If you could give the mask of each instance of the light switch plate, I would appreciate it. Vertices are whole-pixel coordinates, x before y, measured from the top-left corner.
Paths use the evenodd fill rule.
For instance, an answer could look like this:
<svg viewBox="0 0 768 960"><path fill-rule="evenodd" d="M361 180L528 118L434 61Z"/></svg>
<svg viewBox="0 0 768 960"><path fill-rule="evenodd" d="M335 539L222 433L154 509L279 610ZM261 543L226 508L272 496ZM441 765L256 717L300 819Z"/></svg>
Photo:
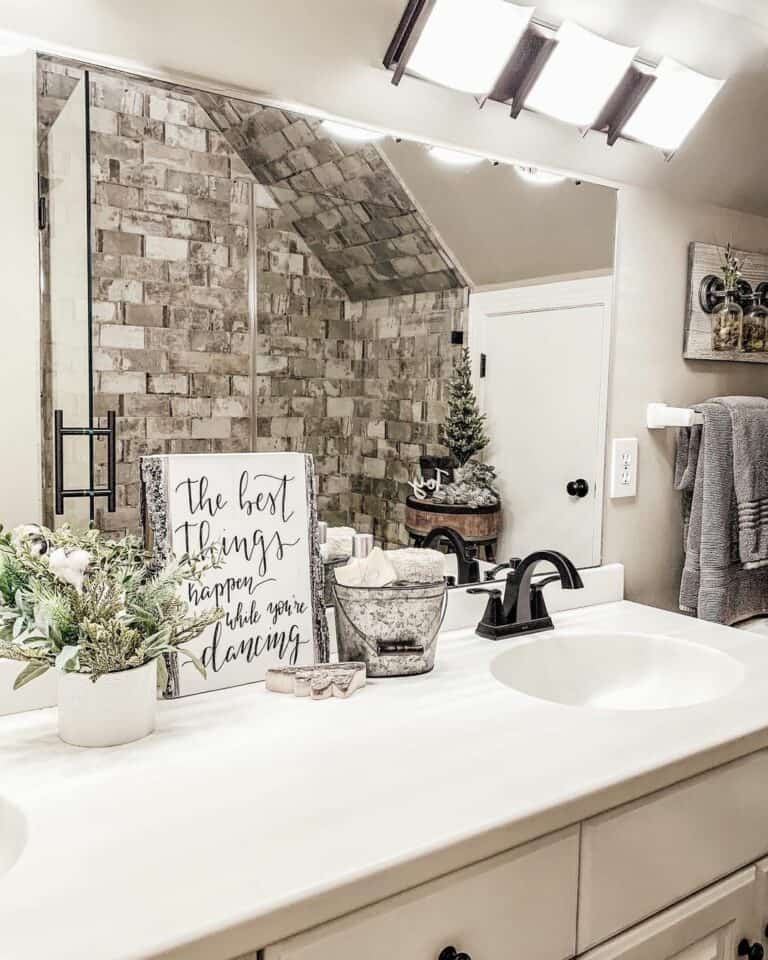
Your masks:
<svg viewBox="0 0 768 960"><path fill-rule="evenodd" d="M611 474L610 479L610 497L613 499L633 497L637 496L638 442L637 438L621 438L612 440Z"/></svg>

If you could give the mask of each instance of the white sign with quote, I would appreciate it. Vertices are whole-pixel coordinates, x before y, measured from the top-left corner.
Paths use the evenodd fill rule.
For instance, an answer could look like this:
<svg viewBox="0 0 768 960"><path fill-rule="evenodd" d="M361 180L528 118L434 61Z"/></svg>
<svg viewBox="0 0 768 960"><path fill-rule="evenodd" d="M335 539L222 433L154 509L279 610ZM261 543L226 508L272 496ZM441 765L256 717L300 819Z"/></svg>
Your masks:
<svg viewBox="0 0 768 960"><path fill-rule="evenodd" d="M268 668L311 664L328 660L327 632L321 593L322 572L317 534L313 458L301 453L248 453L151 456L142 459L142 497L145 531L158 562L216 547L221 559L220 567L206 572L201 583L184 585L184 597L194 609L221 608L224 616L188 647L203 662L208 678L203 678L191 663L175 654L167 656L168 680L163 696L170 698L264 680Z"/></svg>

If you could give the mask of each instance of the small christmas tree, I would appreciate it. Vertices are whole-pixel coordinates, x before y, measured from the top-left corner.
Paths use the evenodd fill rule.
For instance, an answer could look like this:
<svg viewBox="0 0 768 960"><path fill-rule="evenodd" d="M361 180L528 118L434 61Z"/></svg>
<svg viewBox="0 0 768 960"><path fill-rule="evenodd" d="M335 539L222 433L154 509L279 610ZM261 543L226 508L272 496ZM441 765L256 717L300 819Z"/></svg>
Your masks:
<svg viewBox="0 0 768 960"><path fill-rule="evenodd" d="M490 442L485 427L485 415L480 413L471 378L471 367L469 350L465 348L450 380L448 401L449 409L448 417L440 429L440 442L447 447L459 466L464 466L473 455L481 451Z"/></svg>

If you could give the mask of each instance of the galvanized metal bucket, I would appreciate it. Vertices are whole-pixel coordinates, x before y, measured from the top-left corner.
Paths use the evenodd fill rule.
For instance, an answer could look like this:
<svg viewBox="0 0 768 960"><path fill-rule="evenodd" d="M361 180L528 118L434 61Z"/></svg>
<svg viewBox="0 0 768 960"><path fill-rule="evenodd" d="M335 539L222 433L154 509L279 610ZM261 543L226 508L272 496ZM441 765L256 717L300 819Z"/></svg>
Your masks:
<svg viewBox="0 0 768 960"><path fill-rule="evenodd" d="M432 584L399 584L386 587L353 587L340 585L334 578L334 588L339 659L343 661L366 661L368 677L387 677L417 675L430 672L434 667L438 636L447 609L447 587L444 581Z"/></svg>

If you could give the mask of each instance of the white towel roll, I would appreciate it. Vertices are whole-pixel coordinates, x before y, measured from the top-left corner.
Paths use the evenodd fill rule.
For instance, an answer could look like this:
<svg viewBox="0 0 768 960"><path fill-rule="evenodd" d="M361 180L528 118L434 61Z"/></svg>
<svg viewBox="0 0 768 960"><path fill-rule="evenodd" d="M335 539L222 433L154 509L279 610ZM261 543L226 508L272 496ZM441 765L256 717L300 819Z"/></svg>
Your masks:
<svg viewBox="0 0 768 960"><path fill-rule="evenodd" d="M404 548L390 551L386 554L396 573L397 581L416 583L436 583L443 580L446 574L446 555L436 550L419 548Z"/></svg>
<svg viewBox="0 0 768 960"><path fill-rule="evenodd" d="M350 527L336 527L327 529L327 538L323 552L325 560L330 561L351 557L353 540L356 531Z"/></svg>
<svg viewBox="0 0 768 960"><path fill-rule="evenodd" d="M350 587L382 587L391 585L398 579L396 571L389 559L390 554L376 546L366 558L351 558L347 564L337 567L334 572L336 580L340 585Z"/></svg>

